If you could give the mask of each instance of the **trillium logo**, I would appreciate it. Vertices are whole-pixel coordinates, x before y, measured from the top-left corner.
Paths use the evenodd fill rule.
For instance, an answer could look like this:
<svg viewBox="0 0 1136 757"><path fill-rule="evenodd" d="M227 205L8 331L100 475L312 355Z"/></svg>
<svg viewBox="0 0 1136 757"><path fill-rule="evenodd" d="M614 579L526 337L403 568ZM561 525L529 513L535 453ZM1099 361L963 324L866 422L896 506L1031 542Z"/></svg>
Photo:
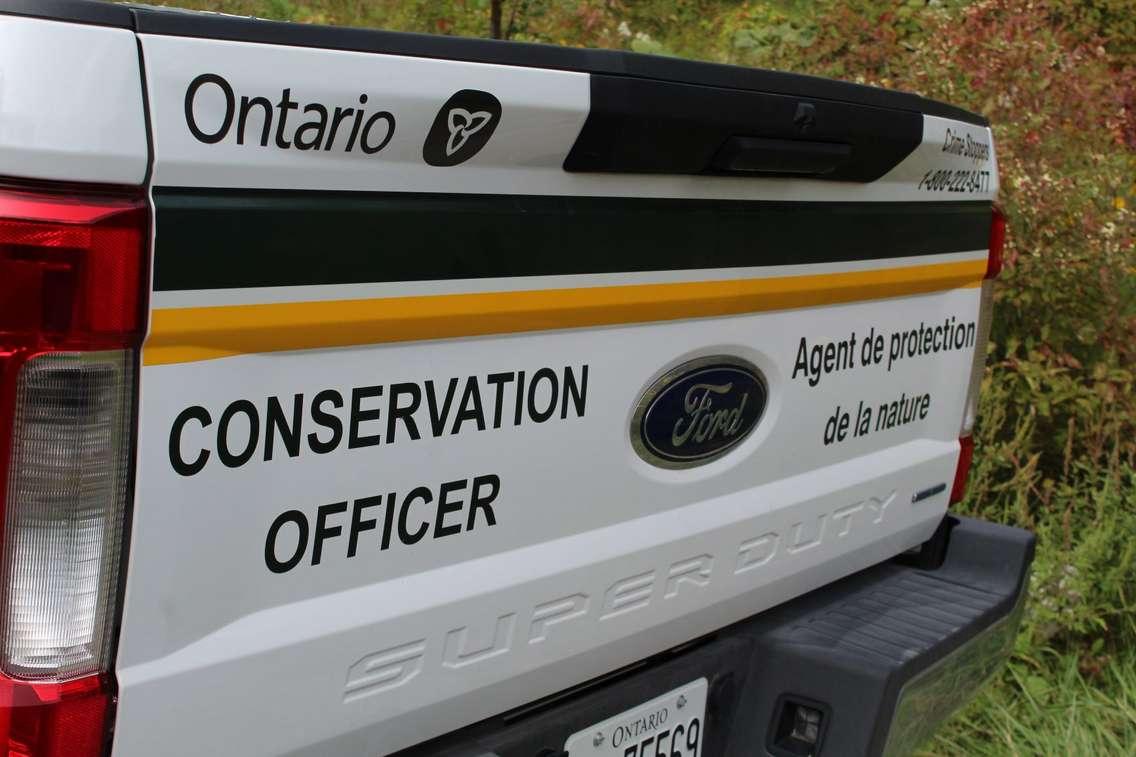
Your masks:
<svg viewBox="0 0 1136 757"><path fill-rule="evenodd" d="M447 157L461 149L469 138L487 125L492 120L492 114L487 111L479 111L472 113L460 107L454 107L448 111L448 126L450 133L445 150Z"/></svg>
<svg viewBox="0 0 1136 757"><path fill-rule="evenodd" d="M461 90L449 98L439 111L426 138L423 148L423 158L429 164L435 166L453 166L467 161L479 152L489 140L498 125L501 115L501 104L495 96L487 92L476 90Z"/></svg>

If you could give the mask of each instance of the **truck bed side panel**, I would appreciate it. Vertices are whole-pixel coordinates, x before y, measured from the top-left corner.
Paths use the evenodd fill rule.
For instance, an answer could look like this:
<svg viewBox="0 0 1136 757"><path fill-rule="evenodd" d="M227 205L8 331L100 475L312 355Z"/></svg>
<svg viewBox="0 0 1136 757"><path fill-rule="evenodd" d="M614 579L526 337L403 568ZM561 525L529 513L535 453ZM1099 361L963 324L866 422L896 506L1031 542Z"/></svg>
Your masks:
<svg viewBox="0 0 1136 757"><path fill-rule="evenodd" d="M135 35L129 30L12 16L0 16L0 177L136 185L142 184L147 172L148 149L139 56Z"/></svg>

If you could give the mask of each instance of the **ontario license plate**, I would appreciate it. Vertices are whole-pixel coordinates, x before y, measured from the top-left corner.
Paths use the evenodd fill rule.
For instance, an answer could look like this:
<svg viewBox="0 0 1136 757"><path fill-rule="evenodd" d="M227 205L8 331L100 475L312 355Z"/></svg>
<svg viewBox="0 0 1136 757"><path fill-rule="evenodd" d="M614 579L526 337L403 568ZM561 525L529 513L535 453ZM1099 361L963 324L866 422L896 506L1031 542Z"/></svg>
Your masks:
<svg viewBox="0 0 1136 757"><path fill-rule="evenodd" d="M567 739L564 748L570 757L700 757L703 734L708 685L703 677L572 735Z"/></svg>

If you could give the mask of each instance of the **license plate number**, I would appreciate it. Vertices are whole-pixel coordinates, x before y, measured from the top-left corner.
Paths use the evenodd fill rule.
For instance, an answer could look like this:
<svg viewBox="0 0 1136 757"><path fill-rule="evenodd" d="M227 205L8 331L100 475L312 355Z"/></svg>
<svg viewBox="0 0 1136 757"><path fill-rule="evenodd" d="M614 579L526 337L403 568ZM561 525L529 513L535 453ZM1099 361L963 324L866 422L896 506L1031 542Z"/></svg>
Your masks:
<svg viewBox="0 0 1136 757"><path fill-rule="evenodd" d="M572 735L567 739L564 748L570 757L699 757L704 734L704 721L708 687L707 680L703 677Z"/></svg>

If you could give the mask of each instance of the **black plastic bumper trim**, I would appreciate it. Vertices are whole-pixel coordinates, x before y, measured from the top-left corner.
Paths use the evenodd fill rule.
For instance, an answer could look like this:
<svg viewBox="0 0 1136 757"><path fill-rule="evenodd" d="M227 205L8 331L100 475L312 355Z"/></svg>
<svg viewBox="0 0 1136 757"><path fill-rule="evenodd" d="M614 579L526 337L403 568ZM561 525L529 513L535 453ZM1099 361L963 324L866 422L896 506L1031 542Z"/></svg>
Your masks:
<svg viewBox="0 0 1136 757"><path fill-rule="evenodd" d="M1024 530L950 516L949 542L941 566L925 570L900 561L889 561L829 585L682 648L639 663L596 682L482 722L401 752L401 757L443 756L560 757L567 736L703 676L710 682L703 753L706 757L749 757L767 752L767 737L779 704L789 700L807 703L825 712L824 733L816 757L882 754L903 685L1009 618L1024 598L1035 538Z"/></svg>

